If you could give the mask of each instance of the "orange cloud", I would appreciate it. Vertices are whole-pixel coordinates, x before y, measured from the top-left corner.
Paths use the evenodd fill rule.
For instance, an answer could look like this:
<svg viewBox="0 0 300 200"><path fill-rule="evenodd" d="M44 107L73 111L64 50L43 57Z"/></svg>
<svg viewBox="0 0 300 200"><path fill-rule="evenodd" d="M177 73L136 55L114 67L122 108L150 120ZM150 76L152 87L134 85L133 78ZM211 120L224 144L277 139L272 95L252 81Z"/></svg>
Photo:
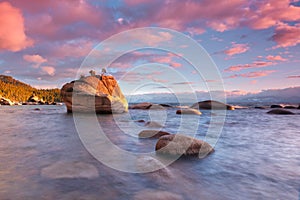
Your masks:
<svg viewBox="0 0 300 200"><path fill-rule="evenodd" d="M249 46L246 44L239 44L233 43L232 47L229 49L224 51L224 53L230 56L237 54L239 54L247 52L249 50Z"/></svg>
<svg viewBox="0 0 300 200"><path fill-rule="evenodd" d="M8 2L1 2L0 5L0 50L7 50L15 52L26 48L32 45L33 41L28 38L27 37L25 33L24 23L24 19L20 10L14 7Z"/></svg>

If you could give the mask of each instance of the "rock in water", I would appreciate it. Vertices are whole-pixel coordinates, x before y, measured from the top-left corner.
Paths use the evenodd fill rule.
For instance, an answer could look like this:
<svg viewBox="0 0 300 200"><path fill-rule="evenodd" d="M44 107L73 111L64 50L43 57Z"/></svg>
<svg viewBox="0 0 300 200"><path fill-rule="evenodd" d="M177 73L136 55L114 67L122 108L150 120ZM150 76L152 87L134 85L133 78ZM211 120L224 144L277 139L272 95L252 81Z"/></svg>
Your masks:
<svg viewBox="0 0 300 200"><path fill-rule="evenodd" d="M66 105L68 112L93 112L106 114L113 113L122 113L128 111L128 105L127 101L114 77L110 75L103 75L101 76L92 76L84 77L80 79L66 84L62 87L61 92L63 100Z"/></svg>
<svg viewBox="0 0 300 200"><path fill-rule="evenodd" d="M170 133L162 131L152 130L144 130L140 132L138 136L140 137L138 138L158 138L164 135L170 135Z"/></svg>
<svg viewBox="0 0 300 200"><path fill-rule="evenodd" d="M289 105L288 106L284 106L284 109L297 109L297 107Z"/></svg>
<svg viewBox="0 0 300 200"><path fill-rule="evenodd" d="M142 102L144 103L140 103L129 106L129 109L142 109L143 110L150 109L150 107L154 104L147 102Z"/></svg>
<svg viewBox="0 0 300 200"><path fill-rule="evenodd" d="M5 98L1 96L0 97L0 105L13 105L14 103L9 99Z"/></svg>
<svg viewBox="0 0 300 200"><path fill-rule="evenodd" d="M215 110L234 110L234 107L230 105L222 103L222 102L215 101L211 100L207 100L207 101L198 102L192 105L191 108L198 109Z"/></svg>
<svg viewBox="0 0 300 200"><path fill-rule="evenodd" d="M281 109L275 109L268 111L267 114L271 114L286 115L292 115L296 114L292 112L287 110Z"/></svg>
<svg viewBox="0 0 300 200"><path fill-rule="evenodd" d="M176 114L182 114L197 115L201 115L202 114L199 110L193 109L180 109L182 110L178 110L177 109Z"/></svg>
<svg viewBox="0 0 300 200"><path fill-rule="evenodd" d="M271 105L270 108L284 108L280 105Z"/></svg>
<svg viewBox="0 0 300 200"><path fill-rule="evenodd" d="M196 139L191 137L179 134L173 134L171 135L167 135L160 137L156 144L155 150L159 152L160 153L174 155L194 155L198 156L202 158L215 150L207 143L201 140Z"/></svg>

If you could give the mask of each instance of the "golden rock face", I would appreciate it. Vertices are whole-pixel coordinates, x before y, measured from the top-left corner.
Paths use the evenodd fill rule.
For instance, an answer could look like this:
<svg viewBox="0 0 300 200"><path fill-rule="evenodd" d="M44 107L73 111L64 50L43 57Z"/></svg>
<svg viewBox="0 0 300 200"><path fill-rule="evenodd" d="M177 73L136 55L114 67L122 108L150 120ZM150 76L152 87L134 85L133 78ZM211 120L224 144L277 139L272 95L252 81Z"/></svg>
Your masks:
<svg viewBox="0 0 300 200"><path fill-rule="evenodd" d="M68 112L85 112L108 113L122 113L128 111L128 105L127 101L120 88L117 82L113 76L104 76L91 76L85 77L75 81L73 81L64 85L61 90L61 94L64 102L66 105Z"/></svg>

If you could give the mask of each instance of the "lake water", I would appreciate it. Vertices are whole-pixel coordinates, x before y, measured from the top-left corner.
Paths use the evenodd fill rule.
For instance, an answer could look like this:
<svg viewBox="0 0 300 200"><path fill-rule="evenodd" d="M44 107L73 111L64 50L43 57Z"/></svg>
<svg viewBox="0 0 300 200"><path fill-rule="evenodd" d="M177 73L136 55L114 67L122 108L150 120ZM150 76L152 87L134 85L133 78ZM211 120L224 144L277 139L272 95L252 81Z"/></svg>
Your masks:
<svg viewBox="0 0 300 200"><path fill-rule="evenodd" d="M222 132L215 147L215 152L203 159L193 158L181 158L170 165L165 169L149 173L126 173L111 168L96 160L84 147L77 132L72 114L67 114L65 106L0 106L0 199L99 199L103 200L118 199L150 199L151 195L157 196L151 199L184 199L190 200L207 199L280 199L299 200L300 186L300 115L266 115L267 110L247 109L228 111ZM119 128L115 123L112 115L98 115L97 118L108 138L121 149L133 152L150 152L154 150L156 140L146 139L139 139L130 135L130 123L134 123L141 129L145 129L143 123L134 122L134 120L154 118L160 115L160 111L156 111L133 110L129 112L131 119L118 114ZM204 140L211 116L209 111L203 111L202 116L189 116L191 120L185 120L184 129L188 135L193 121L198 120L197 138ZM176 109L167 109L167 120L163 129L172 133L176 133L181 116L175 114ZM120 130L120 126L125 130L126 135ZM292 111L300 114L300 109ZM111 159L116 155L112 154Z"/></svg>

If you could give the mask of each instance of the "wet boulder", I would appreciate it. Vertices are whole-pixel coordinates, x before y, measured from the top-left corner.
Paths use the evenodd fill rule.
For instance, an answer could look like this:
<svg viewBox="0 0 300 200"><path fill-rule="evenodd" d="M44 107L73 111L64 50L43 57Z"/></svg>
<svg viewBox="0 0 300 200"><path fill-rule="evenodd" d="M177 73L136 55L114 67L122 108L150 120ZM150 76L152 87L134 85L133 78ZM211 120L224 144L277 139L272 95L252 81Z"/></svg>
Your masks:
<svg viewBox="0 0 300 200"><path fill-rule="evenodd" d="M190 108L186 108L188 109L181 109L176 111L176 114L181 114L196 115L201 115L202 113L198 110Z"/></svg>
<svg viewBox="0 0 300 200"><path fill-rule="evenodd" d="M283 108L283 106L275 104L273 105L271 105L270 108Z"/></svg>
<svg viewBox="0 0 300 200"><path fill-rule="evenodd" d="M296 114L288 110L280 109L273 109L269 111L268 110L267 114L271 114L282 115L292 115Z"/></svg>
<svg viewBox="0 0 300 200"><path fill-rule="evenodd" d="M297 109L297 107L289 105L288 106L284 106L284 109Z"/></svg>
<svg viewBox="0 0 300 200"><path fill-rule="evenodd" d="M206 142L201 140L200 140L187 136L179 134L173 134L171 135L166 135L159 138L156 144L155 149L158 153L173 155L188 155L197 156L200 158L202 158L215 150Z"/></svg>
<svg viewBox="0 0 300 200"><path fill-rule="evenodd" d="M144 130L140 132L138 136L140 137L138 138L158 138L165 135L170 135L170 133L162 131L154 130Z"/></svg>
<svg viewBox="0 0 300 200"><path fill-rule="evenodd" d="M212 110L234 110L234 107L230 105L222 103L223 102L220 102L212 100L206 100L208 101L204 101L198 102L192 105L191 108L197 109Z"/></svg>

